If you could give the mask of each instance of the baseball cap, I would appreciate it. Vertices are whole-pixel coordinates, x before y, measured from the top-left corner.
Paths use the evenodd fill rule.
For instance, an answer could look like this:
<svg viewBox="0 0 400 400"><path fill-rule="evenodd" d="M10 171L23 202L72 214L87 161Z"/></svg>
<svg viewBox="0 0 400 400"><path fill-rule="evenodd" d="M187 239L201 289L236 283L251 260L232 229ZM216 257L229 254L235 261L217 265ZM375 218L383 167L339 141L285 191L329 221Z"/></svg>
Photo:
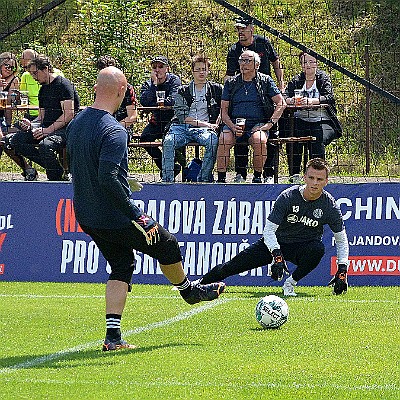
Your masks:
<svg viewBox="0 0 400 400"><path fill-rule="evenodd" d="M253 24L253 20L252 19L240 17L241 18L236 19L235 23L235 27L242 27L244 28L248 26Z"/></svg>
<svg viewBox="0 0 400 400"><path fill-rule="evenodd" d="M159 56L155 56L151 61L151 65L152 64L156 62L159 62L163 64L168 66L169 65L169 61L168 61L167 57L161 55L157 55Z"/></svg>

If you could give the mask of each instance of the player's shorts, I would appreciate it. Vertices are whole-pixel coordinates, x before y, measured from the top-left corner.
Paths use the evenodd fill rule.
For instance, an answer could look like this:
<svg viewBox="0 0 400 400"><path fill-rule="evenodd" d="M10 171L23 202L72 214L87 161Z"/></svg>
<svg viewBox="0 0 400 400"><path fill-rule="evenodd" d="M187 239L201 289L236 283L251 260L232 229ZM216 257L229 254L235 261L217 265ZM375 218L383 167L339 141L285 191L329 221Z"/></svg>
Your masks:
<svg viewBox="0 0 400 400"><path fill-rule="evenodd" d="M157 223L159 238L157 242L150 244L147 241L142 231L133 225L119 229L104 229L92 228L80 225L84 232L91 236L101 252L110 265L112 270L109 279L114 280L119 280L130 284L135 262L133 250L141 252L152 257L157 260L163 265L170 265L182 261L182 257L178 243L175 237L164 228Z"/></svg>

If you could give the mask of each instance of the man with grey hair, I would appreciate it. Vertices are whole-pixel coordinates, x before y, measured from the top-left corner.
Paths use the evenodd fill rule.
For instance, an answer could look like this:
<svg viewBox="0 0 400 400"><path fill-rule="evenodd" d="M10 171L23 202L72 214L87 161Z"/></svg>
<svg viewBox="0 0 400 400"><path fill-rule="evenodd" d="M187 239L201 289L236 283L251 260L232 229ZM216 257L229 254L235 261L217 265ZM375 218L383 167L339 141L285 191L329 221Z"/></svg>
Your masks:
<svg viewBox="0 0 400 400"><path fill-rule="evenodd" d="M246 49L239 58L240 69L241 73L227 80L224 86L221 104L221 116L225 125L219 139L217 158L218 182L225 182L227 166L229 165L230 150L236 143L244 146L249 143L253 149L253 166L254 172L253 183L262 183L261 176L267 155L267 142L269 131L278 121L287 105L279 90L270 76L258 72L260 64L260 57L256 52ZM245 119L245 124L241 125L237 123L239 118Z"/></svg>
<svg viewBox="0 0 400 400"><path fill-rule="evenodd" d="M256 52L260 57L260 61L259 72L272 76L272 68L275 74L277 86L283 92L285 87L283 70L280 59L271 42L267 36L263 35L254 34L254 20L241 17L235 20L235 26L238 36L238 41L231 46L228 52L226 63L227 65L225 80L229 77L240 73L240 66L238 60L241 54L246 50L251 50ZM235 155L237 158L237 164L235 168L238 175L237 178L240 182L242 180L240 175L246 175L247 169L248 147L244 146L235 146ZM274 167L274 144L267 143L267 159L264 168L264 182L269 183L273 183ZM277 125L270 130L270 137L277 138Z"/></svg>

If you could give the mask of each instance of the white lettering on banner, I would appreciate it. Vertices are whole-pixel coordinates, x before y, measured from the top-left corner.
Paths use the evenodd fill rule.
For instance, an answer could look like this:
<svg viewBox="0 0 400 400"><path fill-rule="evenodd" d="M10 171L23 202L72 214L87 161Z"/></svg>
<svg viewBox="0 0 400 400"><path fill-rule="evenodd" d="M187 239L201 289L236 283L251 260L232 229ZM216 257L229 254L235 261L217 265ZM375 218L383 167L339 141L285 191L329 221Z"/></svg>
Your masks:
<svg viewBox="0 0 400 400"><path fill-rule="evenodd" d="M350 260L349 271L351 270L352 272L357 273L367 272L371 273L388 272L393 272L397 270L400 271L400 259L396 260L387 258L384 260L376 258L366 259L354 259Z"/></svg>
<svg viewBox="0 0 400 400"><path fill-rule="evenodd" d="M240 243L202 242L178 242L184 256L183 262L185 273L193 276L195 275L200 276L205 274L216 265L230 260L237 254L249 246L248 240L244 240ZM63 274L71 273L76 274L96 274L99 270L99 249L93 241L87 242L80 240L73 241L69 240L63 240L61 259L60 272ZM159 263L151 257L142 253L134 251L135 259L135 263L133 274L150 275L163 275ZM250 275L251 276L263 276L263 269L260 267L250 271L246 271L240 274L240 276ZM108 274L112 272L108 263L105 266L105 270Z"/></svg>
<svg viewBox="0 0 400 400"><path fill-rule="evenodd" d="M173 200L167 206L165 201L149 200L146 205L143 200L135 200L135 204L153 218L168 229L173 234L180 232L183 234L198 234L202 235L206 234L206 217L213 219L212 235L231 235L262 234L266 220L273 206L274 201L255 201L254 204L248 201L238 201L234 198L227 201L219 200L213 201L214 208L212 213L206 206L206 202L204 199L187 201Z"/></svg>
<svg viewBox="0 0 400 400"><path fill-rule="evenodd" d="M99 264L99 249L93 241L88 243L82 240L78 240L74 242L70 240L63 240L63 245L62 249L60 271L62 274L67 273L67 269L68 265L72 267L72 271L68 271L77 274L82 274L86 273L93 274L97 273Z"/></svg>
<svg viewBox="0 0 400 400"><path fill-rule="evenodd" d="M387 235L383 236L375 235L368 236L354 236L350 241L349 237L349 245L352 246L400 246L400 236L391 236ZM335 244L334 237L332 239L332 246Z"/></svg>
<svg viewBox="0 0 400 400"><path fill-rule="evenodd" d="M365 198L355 197L355 206L349 198L340 198L336 201L339 206L345 206L350 209L344 212L342 207L343 215L343 219L346 220L352 217L356 220L364 219L369 220L375 219L380 221L383 217L387 220L396 219L400 219L400 198L396 201L395 197L369 197Z"/></svg>
<svg viewBox="0 0 400 400"><path fill-rule="evenodd" d="M1 215L0 218L0 231L6 230L14 228L13 224L11 223L11 219L12 215L10 214L6 215Z"/></svg>
<svg viewBox="0 0 400 400"><path fill-rule="evenodd" d="M239 206L238 208L237 203L234 198L227 202L225 211L225 201L214 201L214 206L216 206L215 215L212 232L213 235L228 234L262 234L266 219L268 216L274 203L270 201L254 201L253 211L251 207L251 203L246 201L239 201Z"/></svg>

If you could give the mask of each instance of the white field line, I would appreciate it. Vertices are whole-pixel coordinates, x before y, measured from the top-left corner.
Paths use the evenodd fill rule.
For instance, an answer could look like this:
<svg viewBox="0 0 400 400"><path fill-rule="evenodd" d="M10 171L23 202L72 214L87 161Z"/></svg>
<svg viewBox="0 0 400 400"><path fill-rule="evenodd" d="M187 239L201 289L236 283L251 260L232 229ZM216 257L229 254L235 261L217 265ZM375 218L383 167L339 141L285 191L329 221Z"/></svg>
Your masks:
<svg viewBox="0 0 400 400"><path fill-rule="evenodd" d="M208 302L198 307L177 315L171 318L153 323L127 331L123 332L123 336L126 337L148 331L158 328L162 328L172 324L192 317L223 303L230 301L230 299L219 299L212 302ZM86 343L54 353L45 356L34 358L28 361L0 369L0 375L5 375L22 369L33 368L41 364L61 358L69 354L74 353L101 345L102 341L97 341Z"/></svg>

